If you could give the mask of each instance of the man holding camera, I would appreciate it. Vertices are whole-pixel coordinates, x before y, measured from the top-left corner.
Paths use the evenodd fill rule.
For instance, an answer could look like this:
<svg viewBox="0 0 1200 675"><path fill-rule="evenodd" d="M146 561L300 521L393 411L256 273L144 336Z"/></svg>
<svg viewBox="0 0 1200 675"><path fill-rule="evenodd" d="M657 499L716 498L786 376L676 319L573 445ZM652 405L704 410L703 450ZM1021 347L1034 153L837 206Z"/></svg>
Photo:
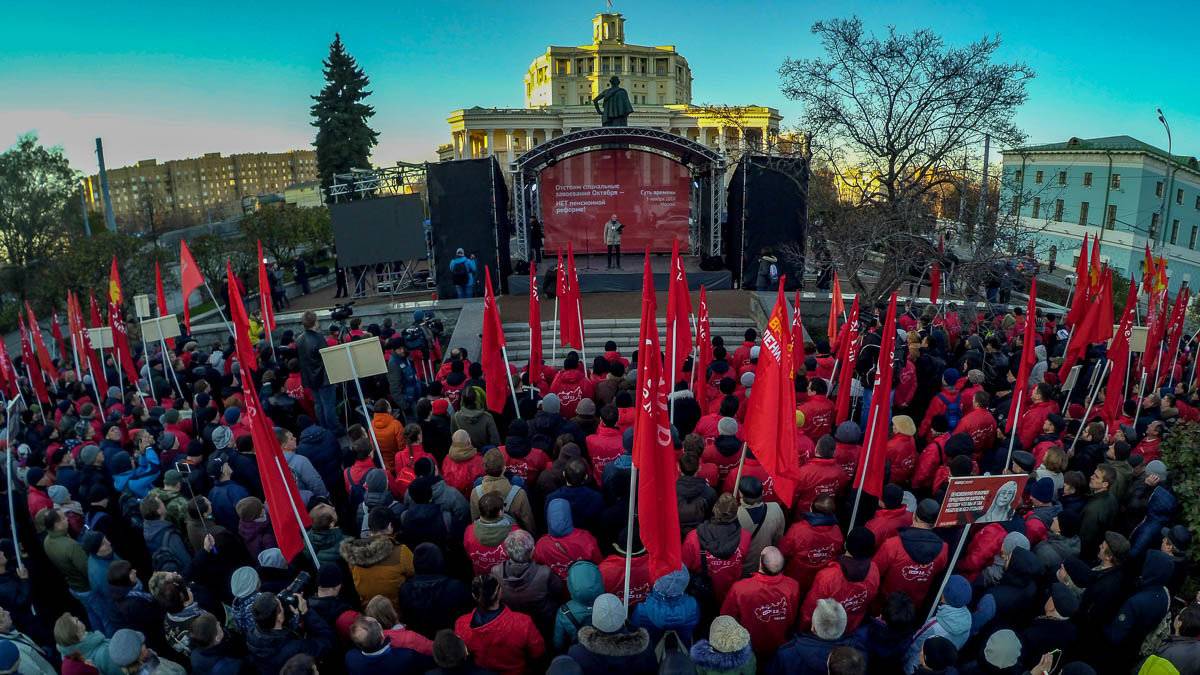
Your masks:
<svg viewBox="0 0 1200 675"><path fill-rule="evenodd" d="M315 611L311 611L303 595L297 592L286 594L289 605L286 609L279 595L268 593L260 593L253 602L251 610L254 621L254 627L246 638L248 650L258 672L273 675L279 672L284 663L296 654L306 654L319 661L333 648L334 634L331 628ZM297 630L289 630L288 623L288 611L294 612L299 619Z"/></svg>

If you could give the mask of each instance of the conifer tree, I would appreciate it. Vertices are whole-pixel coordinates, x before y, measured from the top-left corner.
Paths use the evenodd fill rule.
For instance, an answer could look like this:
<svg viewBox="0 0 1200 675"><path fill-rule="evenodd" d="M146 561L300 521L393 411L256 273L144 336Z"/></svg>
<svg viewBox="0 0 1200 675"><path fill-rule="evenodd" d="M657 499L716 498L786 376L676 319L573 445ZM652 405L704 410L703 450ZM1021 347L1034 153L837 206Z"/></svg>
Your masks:
<svg viewBox="0 0 1200 675"><path fill-rule="evenodd" d="M372 92L368 89L369 79L353 57L347 52L339 34L335 34L335 40L331 43L329 57L323 61L325 84L320 93L311 98L316 102L311 107L312 125L318 129L315 140L319 178L323 187L328 189L334 174L347 172L353 168L369 168L369 158L372 148L378 143L378 133L368 125L368 121L375 113L373 107L363 102Z"/></svg>

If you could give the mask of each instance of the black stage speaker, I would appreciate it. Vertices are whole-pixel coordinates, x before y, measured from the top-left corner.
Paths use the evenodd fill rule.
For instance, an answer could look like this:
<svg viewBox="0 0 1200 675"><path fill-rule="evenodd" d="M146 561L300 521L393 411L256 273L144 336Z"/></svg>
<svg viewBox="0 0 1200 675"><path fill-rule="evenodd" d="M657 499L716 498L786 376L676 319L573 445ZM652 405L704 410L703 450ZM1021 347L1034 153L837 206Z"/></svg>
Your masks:
<svg viewBox="0 0 1200 675"><path fill-rule="evenodd" d="M458 248L463 248L467 255L475 254L478 270L475 297L481 296L485 265L490 267L493 283L503 292L507 277L511 272L509 240L511 229L508 218L508 195L501 168L494 157L480 159L460 160L427 164L427 182L435 276L440 298L455 298L455 291L449 271L449 263Z"/></svg>
<svg viewBox="0 0 1200 675"><path fill-rule="evenodd" d="M723 230L728 265L743 289L755 289L759 258L764 249L769 249L778 259L779 273L787 275L788 290L799 288L803 279L803 261L807 223L807 206L808 166L805 159L757 156L747 156L739 162L730 183L727 204L727 220Z"/></svg>

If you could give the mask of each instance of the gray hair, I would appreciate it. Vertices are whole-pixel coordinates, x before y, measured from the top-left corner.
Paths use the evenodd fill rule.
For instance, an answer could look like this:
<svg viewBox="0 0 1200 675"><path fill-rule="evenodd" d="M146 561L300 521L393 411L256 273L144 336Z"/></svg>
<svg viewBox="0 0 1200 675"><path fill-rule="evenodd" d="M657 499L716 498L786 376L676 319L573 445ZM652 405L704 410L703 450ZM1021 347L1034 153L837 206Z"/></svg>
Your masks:
<svg viewBox="0 0 1200 675"><path fill-rule="evenodd" d="M512 562L529 562L535 545L535 541L532 535L528 532L524 530L514 530L508 534L504 541L503 545L507 556Z"/></svg>

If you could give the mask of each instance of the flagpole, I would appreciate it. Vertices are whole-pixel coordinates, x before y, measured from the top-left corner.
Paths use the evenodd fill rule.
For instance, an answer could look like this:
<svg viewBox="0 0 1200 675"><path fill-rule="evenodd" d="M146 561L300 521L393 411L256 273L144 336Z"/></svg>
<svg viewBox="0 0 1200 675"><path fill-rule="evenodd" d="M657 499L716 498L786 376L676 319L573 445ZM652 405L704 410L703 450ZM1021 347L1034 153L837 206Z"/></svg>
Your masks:
<svg viewBox="0 0 1200 675"><path fill-rule="evenodd" d="M876 422L872 419L867 422L868 433L870 434L861 466L863 467L863 479L860 483L856 493L849 526L852 530L855 525L857 515L865 485L866 479L866 468L869 464L875 438L875 434L870 431ZM884 408L880 408L877 412L882 412Z"/></svg>
<svg viewBox="0 0 1200 675"><path fill-rule="evenodd" d="M28 363L23 364L27 374L30 384L33 389L35 400L37 400L37 389L33 386L34 381ZM44 424L48 424L47 419L45 415L44 407L38 399L39 410ZM6 421L6 425L10 425L11 422ZM47 401L46 404L49 405L50 401ZM14 537L15 535L15 528L14 530ZM44 384L44 378L43 381Z"/></svg>
<svg viewBox="0 0 1200 675"><path fill-rule="evenodd" d="M79 362L79 354L76 342L76 336L72 331L71 340L72 350L74 362L74 368L77 380L82 381L82 375Z"/></svg>
<svg viewBox="0 0 1200 675"><path fill-rule="evenodd" d="M226 325L229 331L231 336L236 338L234 331L223 311L220 303L215 296L206 278L205 279L202 274L202 280L206 289L214 303L219 314L222 320ZM187 301L185 298L185 304Z"/></svg>
<svg viewBox="0 0 1200 675"><path fill-rule="evenodd" d="M1135 414L1133 420L1133 425L1136 430L1137 427L1137 421L1140 414L1141 405L1147 374L1143 368L1140 381L1137 398L1135 405Z"/></svg>
<svg viewBox="0 0 1200 675"><path fill-rule="evenodd" d="M507 352L506 346L502 345L501 348L502 355L505 363L505 369L510 391L514 405L514 416L519 418L519 405L515 388L512 376L512 371Z"/></svg>
<svg viewBox="0 0 1200 675"><path fill-rule="evenodd" d="M745 459L746 459L748 446L747 442L743 442L741 447L740 456L733 489L735 496L739 494L738 489L743 471Z"/></svg>
<svg viewBox="0 0 1200 675"><path fill-rule="evenodd" d="M280 475L280 479L287 493L289 503L292 509L295 520L300 530L309 554L317 567L319 568L321 564L317 555L314 547L305 528L296 503L293 496L292 491L288 486L287 479L280 459L280 455L275 455L275 463ZM371 426L368 419L367 426Z"/></svg>
<svg viewBox="0 0 1200 675"><path fill-rule="evenodd" d="M359 396L361 408L364 415L364 422L370 433L374 445L375 453L381 468L386 470L386 464L383 457L378 439L372 422L372 418L366 407L365 400L356 365L353 356L350 351L351 343L343 343L344 352L349 363L352 376L354 382Z"/></svg>
<svg viewBox="0 0 1200 675"><path fill-rule="evenodd" d="M676 316L676 320L672 322L671 329L670 357L671 361L670 367L671 379L668 396L670 408L669 413L670 424L674 427L674 416L673 416L675 404L674 397L669 394L674 392L676 381L676 369L677 355L676 350L677 322L678 320Z"/></svg>
<svg viewBox="0 0 1200 675"><path fill-rule="evenodd" d="M963 524L963 531L955 550L945 570L942 581L937 592L933 597L932 605L926 619L926 623L930 622L933 618L938 608L941 599L950 578L954 573L955 567L965 544L970 528L970 523Z"/></svg>
<svg viewBox="0 0 1200 675"><path fill-rule="evenodd" d="M6 410L6 434L7 438L5 450L6 473L6 486L10 527L14 551L14 557L18 570L23 574L25 570L20 551L20 539L18 535L14 504L12 475L13 471L12 461L13 445L13 429L12 412L17 402L22 399L22 395L18 389L17 396L7 403Z"/></svg>
<svg viewBox="0 0 1200 675"><path fill-rule="evenodd" d="M180 397L186 399L186 397L178 380L177 375L174 370L167 357L168 349L162 331L160 322L158 327L160 338L162 358L165 374L168 380L168 384L173 378L175 386L179 393Z"/></svg>
<svg viewBox="0 0 1200 675"><path fill-rule="evenodd" d="M552 364L557 362L556 354L558 338L558 326L559 304L559 299L556 294L555 301L553 327L552 350L552 356L551 360Z"/></svg>
<svg viewBox="0 0 1200 675"><path fill-rule="evenodd" d="M1106 359L1105 365L1097 379L1095 388L1091 392L1088 404L1085 410L1084 415L1079 425L1070 447L1067 452L1068 456L1073 456L1073 451L1086 424L1087 420L1105 376L1109 371L1113 364L1112 360Z"/></svg>
<svg viewBox="0 0 1200 675"><path fill-rule="evenodd" d="M587 362L584 325L582 315L582 301L581 296L577 296L576 301L578 324L578 333L580 340L580 352L584 365L586 374Z"/></svg>
<svg viewBox="0 0 1200 675"><path fill-rule="evenodd" d="M1006 460L1001 471L1006 472L1011 463L1012 456L1014 451L1016 438L1018 434L1018 428L1025 390L1025 386L1021 386L1017 393L1017 405L1015 410Z"/></svg>
<svg viewBox="0 0 1200 675"><path fill-rule="evenodd" d="M637 481L638 471L636 465L631 464L629 502L627 518L624 575L624 587L623 598L626 610L628 613L630 602L630 592L634 523L634 519L637 494Z"/></svg>

